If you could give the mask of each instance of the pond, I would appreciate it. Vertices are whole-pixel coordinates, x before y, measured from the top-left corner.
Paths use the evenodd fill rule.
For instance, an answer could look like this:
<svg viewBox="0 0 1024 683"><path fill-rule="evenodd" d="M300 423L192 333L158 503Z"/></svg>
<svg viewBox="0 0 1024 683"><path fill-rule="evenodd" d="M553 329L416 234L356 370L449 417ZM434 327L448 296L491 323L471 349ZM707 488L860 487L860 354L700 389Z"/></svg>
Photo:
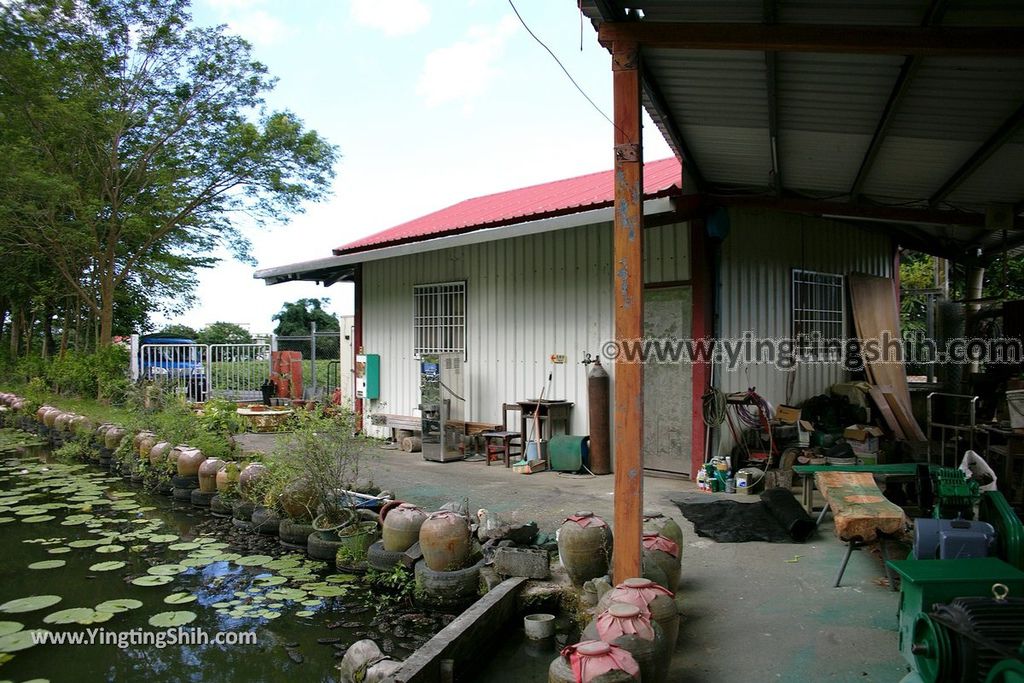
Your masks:
<svg viewBox="0 0 1024 683"><path fill-rule="evenodd" d="M44 450L27 448L24 435L0 429L0 573L0 679L184 681L279 681L297 677L315 681L336 681L336 666L348 645L362 638L372 638L395 659L403 659L451 619L450 615L389 606L389 600L354 576L279 546L277 540L235 527L230 520L212 517L208 511L145 492L95 466L52 461Z"/></svg>

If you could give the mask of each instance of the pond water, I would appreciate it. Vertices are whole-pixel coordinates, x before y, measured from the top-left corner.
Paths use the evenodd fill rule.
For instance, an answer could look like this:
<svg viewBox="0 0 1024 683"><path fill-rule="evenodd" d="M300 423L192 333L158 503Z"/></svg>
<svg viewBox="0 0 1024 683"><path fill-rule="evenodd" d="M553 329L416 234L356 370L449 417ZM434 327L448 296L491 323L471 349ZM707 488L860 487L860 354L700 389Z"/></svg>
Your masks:
<svg viewBox="0 0 1024 683"><path fill-rule="evenodd" d="M396 659L403 659L452 617L408 608L378 610L385 602L355 577L297 552L281 549L275 537L262 537L202 510L145 492L93 465L47 462L49 456L0 448L0 657L0 679L65 681L146 680L152 683L167 681L335 681L337 664L346 647L362 637L373 638ZM54 638L92 638L94 644L48 643L32 645L32 629L44 629ZM254 643L226 645L216 641L218 634L227 639L254 638ZM0 443L17 441L9 430L0 430Z"/></svg>

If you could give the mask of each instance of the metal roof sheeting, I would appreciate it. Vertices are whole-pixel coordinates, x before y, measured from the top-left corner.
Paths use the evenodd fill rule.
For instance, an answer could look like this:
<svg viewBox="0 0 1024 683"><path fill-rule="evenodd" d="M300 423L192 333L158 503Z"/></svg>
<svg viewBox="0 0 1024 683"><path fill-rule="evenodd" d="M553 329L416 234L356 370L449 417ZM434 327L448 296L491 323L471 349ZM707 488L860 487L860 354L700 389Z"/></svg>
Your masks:
<svg viewBox="0 0 1024 683"><path fill-rule="evenodd" d="M611 205L614 197L614 171L605 171L559 181L551 182L470 199L337 248L333 252L338 255L362 251L392 244L413 242L466 231L519 223L537 219L585 211ZM673 158L645 163L644 168L645 198L661 197L680 192L682 185L682 174L679 161Z"/></svg>

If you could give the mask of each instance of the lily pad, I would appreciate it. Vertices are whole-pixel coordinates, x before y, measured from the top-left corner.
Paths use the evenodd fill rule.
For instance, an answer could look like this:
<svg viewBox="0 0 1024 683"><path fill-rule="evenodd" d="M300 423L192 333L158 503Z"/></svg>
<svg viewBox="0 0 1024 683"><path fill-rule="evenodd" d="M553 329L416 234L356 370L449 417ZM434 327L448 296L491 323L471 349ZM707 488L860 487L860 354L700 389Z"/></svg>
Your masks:
<svg viewBox="0 0 1024 683"><path fill-rule="evenodd" d="M0 637L12 634L23 630L24 625L18 622L10 621L0 621Z"/></svg>
<svg viewBox="0 0 1024 683"><path fill-rule="evenodd" d="M94 552L105 554L120 552L126 549L123 545L112 544L110 545L104 545L96 548Z"/></svg>
<svg viewBox="0 0 1024 683"><path fill-rule="evenodd" d="M163 600L167 604L184 604L193 602L197 599L196 596L186 592L178 592L168 596Z"/></svg>
<svg viewBox="0 0 1024 683"><path fill-rule="evenodd" d="M43 522L50 521L56 518L54 515L47 515L35 515L23 518L21 522L28 523L39 523Z"/></svg>
<svg viewBox="0 0 1024 683"><path fill-rule="evenodd" d="M185 551L194 550L201 547L199 543L191 542L183 542L179 543L174 543L168 546L168 550L179 551Z"/></svg>
<svg viewBox="0 0 1024 683"><path fill-rule="evenodd" d="M56 595L38 595L12 600L0 605L0 612L9 613L21 613L35 611L47 608L60 602L62 598Z"/></svg>
<svg viewBox="0 0 1024 683"><path fill-rule="evenodd" d="M173 543L179 539L178 535L170 534L155 534L149 536L147 540L154 543Z"/></svg>
<svg viewBox="0 0 1024 683"><path fill-rule="evenodd" d="M132 585L147 587L164 585L173 581L173 577L166 575L143 575L131 581Z"/></svg>
<svg viewBox="0 0 1024 683"><path fill-rule="evenodd" d="M148 623L152 626L159 628L169 628L181 626L191 623L197 617L196 613L189 611L170 611L156 614L150 618Z"/></svg>
<svg viewBox="0 0 1024 683"><path fill-rule="evenodd" d="M296 601L306 599L307 595L306 591L294 588L284 588L271 591L267 594L267 598L274 600L289 600Z"/></svg>
<svg viewBox="0 0 1024 683"><path fill-rule="evenodd" d="M48 554L65 554L71 552L72 549L70 547L63 546L59 547L49 548L47 551Z"/></svg>
<svg viewBox="0 0 1024 683"><path fill-rule="evenodd" d="M62 567L66 565L66 560L45 560L32 563L28 565L28 569L35 570L53 569Z"/></svg>
<svg viewBox="0 0 1024 683"><path fill-rule="evenodd" d="M113 614L109 612L98 611L92 608L82 607L62 610L48 615L43 619L44 623L51 624L73 624L90 625L96 623L102 623L112 618Z"/></svg>
<svg viewBox="0 0 1024 683"><path fill-rule="evenodd" d="M159 576L173 576L184 572L188 570L187 566L176 564L167 564L157 565L149 568L147 571L150 575Z"/></svg>
<svg viewBox="0 0 1024 683"><path fill-rule="evenodd" d="M255 583L260 586L265 587L280 585L288 582L287 577L279 576L267 576L265 577L261 577L256 579Z"/></svg>
<svg viewBox="0 0 1024 683"><path fill-rule="evenodd" d="M67 545L72 548L81 549L103 545L103 540L85 539L70 541Z"/></svg>
<svg viewBox="0 0 1024 683"><path fill-rule="evenodd" d="M133 609L137 609L143 606L143 602L133 599L116 599L103 602L94 608L100 612L105 612L113 614L128 611Z"/></svg>
<svg viewBox="0 0 1024 683"><path fill-rule="evenodd" d="M8 635L0 637L0 653L9 653L16 652L27 649L34 646L48 631L44 629L33 629L26 631L21 631Z"/></svg>
<svg viewBox="0 0 1024 683"><path fill-rule="evenodd" d="M314 596L327 598L328 597L336 597L344 595L347 593L346 588L339 586L327 586L314 589L308 592Z"/></svg>
<svg viewBox="0 0 1024 683"><path fill-rule="evenodd" d="M295 613L295 616L300 617L310 617L315 616L315 612L308 610L303 610Z"/></svg>
<svg viewBox="0 0 1024 683"><path fill-rule="evenodd" d="M89 567L89 571L99 572L112 571L123 568L126 564L126 562L120 561L109 561L107 562L102 562L94 564Z"/></svg>
<svg viewBox="0 0 1024 683"><path fill-rule="evenodd" d="M358 577L352 574L337 574L326 577L325 581L329 583L340 584L346 584L355 581Z"/></svg>
<svg viewBox="0 0 1024 683"><path fill-rule="evenodd" d="M240 566L247 567L252 567L261 566L274 560L272 557L267 555L250 555L235 560L235 563Z"/></svg>

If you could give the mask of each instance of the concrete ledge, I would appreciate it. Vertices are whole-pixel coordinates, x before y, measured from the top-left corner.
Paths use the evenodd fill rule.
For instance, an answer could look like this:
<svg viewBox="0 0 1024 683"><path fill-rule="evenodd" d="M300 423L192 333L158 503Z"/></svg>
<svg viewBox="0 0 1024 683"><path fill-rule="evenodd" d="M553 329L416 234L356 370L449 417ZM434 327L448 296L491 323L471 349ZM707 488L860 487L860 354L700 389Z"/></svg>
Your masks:
<svg viewBox="0 0 1024 683"><path fill-rule="evenodd" d="M516 612L516 601L520 590L526 579L521 577L515 577L504 581L476 602L410 656L392 680L398 683L435 683L441 680L441 660L452 660L456 677L460 669L479 661L481 648L492 646L496 635Z"/></svg>

